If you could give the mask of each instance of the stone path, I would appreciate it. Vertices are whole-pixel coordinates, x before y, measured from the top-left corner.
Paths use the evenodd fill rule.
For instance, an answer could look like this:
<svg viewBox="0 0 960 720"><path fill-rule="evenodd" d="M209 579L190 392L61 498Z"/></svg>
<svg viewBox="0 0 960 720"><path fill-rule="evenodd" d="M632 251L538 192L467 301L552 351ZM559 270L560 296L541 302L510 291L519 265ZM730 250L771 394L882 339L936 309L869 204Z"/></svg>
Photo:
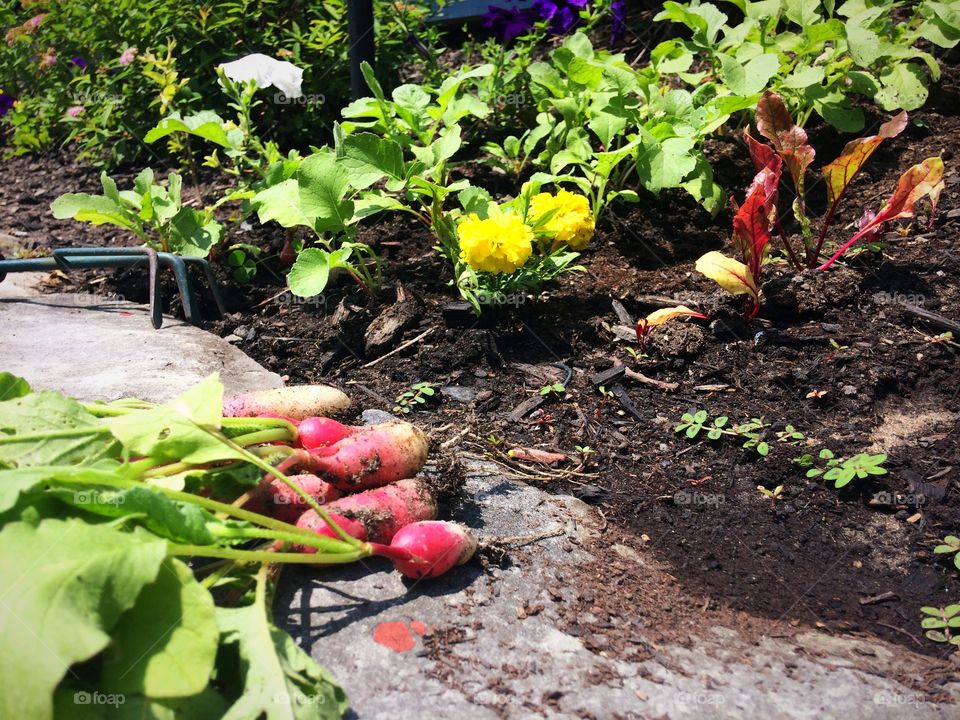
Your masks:
<svg viewBox="0 0 960 720"><path fill-rule="evenodd" d="M691 718L880 720L906 718L949 720L960 717L960 705L935 705L888 675L920 674L928 661L887 643L809 633L790 639L767 638L753 644L726 627L707 627L692 643L658 646L654 658L637 664L606 658L587 650L578 638L559 629L557 607L573 592L564 582L593 559L586 550L600 525L593 509L572 497L552 495L499 476L496 467L473 462L467 476L467 500L459 518L487 538L561 533L510 551L511 565L485 570L474 562L436 581L408 584L382 562L328 571L286 570L276 598L277 620L341 680L352 700L354 717L367 719L480 718ZM169 319L161 331L152 330L143 307L120 303L91 304L90 296L33 294L25 276L10 276L0 287L0 368L25 376L34 386L58 389L88 399L137 395L154 401L169 398L217 369L231 391L279 385L281 381L221 339ZM402 653L374 641L374 633L383 622L403 623L401 634L413 647ZM520 607L542 604L543 610L534 614L517 613ZM960 682L943 688L960 702ZM645 557L632 550L624 555L645 566ZM637 612L643 612L644 597L636 597Z"/></svg>

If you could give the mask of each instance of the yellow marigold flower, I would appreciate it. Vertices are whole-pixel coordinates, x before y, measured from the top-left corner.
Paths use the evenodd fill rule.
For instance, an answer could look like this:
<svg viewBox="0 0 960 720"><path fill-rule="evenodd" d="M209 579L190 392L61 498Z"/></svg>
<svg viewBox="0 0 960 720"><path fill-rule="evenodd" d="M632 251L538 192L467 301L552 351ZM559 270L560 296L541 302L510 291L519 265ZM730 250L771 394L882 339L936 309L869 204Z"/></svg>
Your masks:
<svg viewBox="0 0 960 720"><path fill-rule="evenodd" d="M493 214L486 219L480 219L477 214L471 214L458 225L458 234L462 260L475 270L496 273L511 273L523 266L531 255L534 236L532 229L524 223L519 216L509 211Z"/></svg>
<svg viewBox="0 0 960 720"><path fill-rule="evenodd" d="M575 250L583 250L594 236L595 223L587 197L561 189L555 196L545 193L540 193L531 199L529 216L535 220L553 210L557 211L545 225L544 229L554 235L556 245L562 243Z"/></svg>

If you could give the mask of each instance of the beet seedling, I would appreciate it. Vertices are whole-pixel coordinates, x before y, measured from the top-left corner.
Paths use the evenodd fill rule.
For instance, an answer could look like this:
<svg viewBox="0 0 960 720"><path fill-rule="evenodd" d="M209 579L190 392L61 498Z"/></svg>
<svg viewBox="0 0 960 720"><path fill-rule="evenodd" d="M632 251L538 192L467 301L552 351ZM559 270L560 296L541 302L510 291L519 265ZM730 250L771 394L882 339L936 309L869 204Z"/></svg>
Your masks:
<svg viewBox="0 0 960 720"><path fill-rule="evenodd" d="M820 263L821 251L838 207L847 189L864 164L883 141L898 136L907 125L907 114L903 112L882 125L877 135L856 139L846 145L840 156L822 168L827 191L827 211L822 221L819 233L815 238L805 204L804 180L806 171L814 160L815 152L802 128L796 125L779 95L766 91L757 105L756 124L758 132L769 141L769 145L754 139L747 128L744 137L757 173L733 219L733 242L742 260L736 260L716 251L707 252L696 262L696 269L731 294L748 296L744 314L749 318L756 315L761 305L761 270L768 256L773 232L778 234L789 262L797 269L810 268L825 270L858 241L873 242L884 225L897 219L912 217L916 203L929 196L933 215L943 187L943 160L939 157L931 157L910 168L899 178L895 191L879 211L866 210L857 224L857 231L826 262ZM778 208L779 192L784 167L792 179L795 195L793 213L801 232L803 251L795 249L786 235Z"/></svg>

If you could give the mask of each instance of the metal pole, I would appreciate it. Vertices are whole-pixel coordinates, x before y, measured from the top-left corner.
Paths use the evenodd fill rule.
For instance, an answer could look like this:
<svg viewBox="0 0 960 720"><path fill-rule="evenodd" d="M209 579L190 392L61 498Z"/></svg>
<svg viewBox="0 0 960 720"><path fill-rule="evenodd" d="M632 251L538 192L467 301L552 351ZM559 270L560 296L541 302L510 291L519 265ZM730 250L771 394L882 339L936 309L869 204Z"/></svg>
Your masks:
<svg viewBox="0 0 960 720"><path fill-rule="evenodd" d="M366 61L373 67L375 59L375 40L374 27L373 0L347 0L347 21L350 46L351 93L354 100L371 94L361 72L361 63Z"/></svg>

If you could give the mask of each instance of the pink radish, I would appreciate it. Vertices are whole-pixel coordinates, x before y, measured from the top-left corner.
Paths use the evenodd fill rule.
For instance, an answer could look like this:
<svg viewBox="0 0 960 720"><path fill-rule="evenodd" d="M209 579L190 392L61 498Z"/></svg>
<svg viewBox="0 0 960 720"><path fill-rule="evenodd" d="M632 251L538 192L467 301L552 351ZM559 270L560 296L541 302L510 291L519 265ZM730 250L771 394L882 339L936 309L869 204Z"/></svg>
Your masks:
<svg viewBox="0 0 960 720"><path fill-rule="evenodd" d="M389 555L398 571L406 577L415 579L438 577L452 568L465 563L472 557L477 548L477 541L465 527L457 523L442 521L424 521L410 524L398 531L391 541L389 548Z"/></svg>
<svg viewBox="0 0 960 720"><path fill-rule="evenodd" d="M261 499L255 496L246 505L246 509L273 517L284 522L293 523L303 514L306 504L300 495L278 479L274 479L268 484L267 495ZM341 493L327 482L312 474L288 476L322 505L341 498Z"/></svg>
<svg viewBox="0 0 960 720"><path fill-rule="evenodd" d="M349 398L338 389L324 385L300 385L253 392L229 397L224 400L223 415L229 417L282 416L299 421L307 417L335 415L346 410L350 404Z"/></svg>
<svg viewBox="0 0 960 720"><path fill-rule="evenodd" d="M424 433L411 424L403 422L390 422L369 427L357 428L355 432L330 446L309 451L302 451L298 458L301 465L311 472L321 476L341 491L349 492L382 486L414 475L421 470L427 459L428 441Z"/></svg>
<svg viewBox="0 0 960 720"><path fill-rule="evenodd" d="M345 425L329 418L321 417L309 417L302 420L298 425L298 439L302 447L309 449L330 446L361 429Z"/></svg>
<svg viewBox="0 0 960 720"><path fill-rule="evenodd" d="M360 522L365 531L363 538L345 528L349 535L377 543L388 543L401 528L415 522L437 518L437 505L427 485L419 479L406 479L378 488L340 498L326 505L325 509L337 516ZM332 536L332 532L313 509L305 512L297 522L298 526L312 529L325 535Z"/></svg>
<svg viewBox="0 0 960 720"><path fill-rule="evenodd" d="M301 515L296 523L297 527L313 531L319 535L339 539L339 537L316 512L311 509ZM342 516L335 512L330 512L331 517L348 535L362 541L367 541L366 529L361 521ZM295 546L298 551L311 553L316 552L315 548L304 546Z"/></svg>

